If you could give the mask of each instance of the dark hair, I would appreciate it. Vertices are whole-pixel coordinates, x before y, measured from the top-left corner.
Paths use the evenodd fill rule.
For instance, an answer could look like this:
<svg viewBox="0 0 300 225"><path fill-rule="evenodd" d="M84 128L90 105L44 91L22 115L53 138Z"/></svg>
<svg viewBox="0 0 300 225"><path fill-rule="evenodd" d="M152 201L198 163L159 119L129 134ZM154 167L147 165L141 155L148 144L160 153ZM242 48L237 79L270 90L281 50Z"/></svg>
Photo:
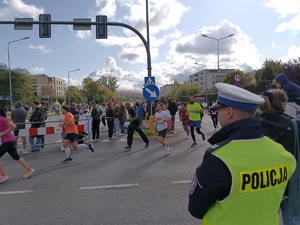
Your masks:
<svg viewBox="0 0 300 225"><path fill-rule="evenodd" d="M1 107L0 109L0 116L7 118L6 117L6 113Z"/></svg>
<svg viewBox="0 0 300 225"><path fill-rule="evenodd" d="M69 106L65 105L63 105L62 108L67 111L69 112Z"/></svg>

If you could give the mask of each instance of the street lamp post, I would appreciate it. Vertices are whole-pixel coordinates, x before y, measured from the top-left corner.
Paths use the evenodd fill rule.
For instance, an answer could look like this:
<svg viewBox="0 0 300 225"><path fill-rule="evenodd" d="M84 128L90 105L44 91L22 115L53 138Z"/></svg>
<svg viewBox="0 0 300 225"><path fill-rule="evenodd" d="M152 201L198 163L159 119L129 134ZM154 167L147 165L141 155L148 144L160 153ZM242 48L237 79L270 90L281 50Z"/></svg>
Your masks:
<svg viewBox="0 0 300 225"><path fill-rule="evenodd" d="M231 34L224 37L218 39L213 37L207 36L209 35L202 34L203 37L209 38L217 41L217 73L219 76L219 42L220 40L228 38L234 36L234 34Z"/></svg>
<svg viewBox="0 0 300 225"><path fill-rule="evenodd" d="M69 74L72 72L78 71L81 69L73 69L75 70L68 71L68 91L69 93L69 89L70 83ZM70 99L71 101L70 96L68 96L69 100L68 98L69 104L70 107Z"/></svg>
<svg viewBox="0 0 300 225"><path fill-rule="evenodd" d="M13 106L13 102L12 89L12 82L11 75L10 60L10 47L9 49L10 44L16 42L24 40L29 39L29 37L26 37L19 39L8 42L7 46L8 56L8 66L9 80L10 96L10 107L12 111Z"/></svg>
<svg viewBox="0 0 300 225"><path fill-rule="evenodd" d="M205 96L205 101L207 104L208 96L208 71L205 72L206 77L205 75L206 79L206 87L205 94L206 98ZM207 70L207 66L203 64L198 64L200 63L195 62L196 65L199 65L205 67L205 70Z"/></svg>

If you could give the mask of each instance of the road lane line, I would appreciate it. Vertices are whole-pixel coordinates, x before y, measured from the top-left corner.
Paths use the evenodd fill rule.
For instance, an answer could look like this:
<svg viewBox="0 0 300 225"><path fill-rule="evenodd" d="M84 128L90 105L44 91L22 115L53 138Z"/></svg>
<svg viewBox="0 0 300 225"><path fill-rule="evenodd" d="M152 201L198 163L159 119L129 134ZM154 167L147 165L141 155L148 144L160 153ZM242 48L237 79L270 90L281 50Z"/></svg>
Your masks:
<svg viewBox="0 0 300 225"><path fill-rule="evenodd" d="M191 182L191 180L182 180L178 181L172 181L171 184L190 184Z"/></svg>
<svg viewBox="0 0 300 225"><path fill-rule="evenodd" d="M20 194L24 194L33 192L33 190L22 190L20 191L6 191L0 192L0 195L7 195Z"/></svg>
<svg viewBox="0 0 300 225"><path fill-rule="evenodd" d="M87 190L102 189L111 189L124 188L133 187L137 187L138 185L137 183L134 183L130 184L126 184L112 185L96 186L90 186L84 187L80 187L79 190Z"/></svg>

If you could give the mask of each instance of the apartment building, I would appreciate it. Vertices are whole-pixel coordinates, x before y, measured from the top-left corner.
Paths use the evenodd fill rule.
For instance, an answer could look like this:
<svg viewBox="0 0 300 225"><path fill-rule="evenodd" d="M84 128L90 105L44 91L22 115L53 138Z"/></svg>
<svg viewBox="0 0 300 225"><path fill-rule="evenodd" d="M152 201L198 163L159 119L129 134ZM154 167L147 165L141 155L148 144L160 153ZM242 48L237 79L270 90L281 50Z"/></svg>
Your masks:
<svg viewBox="0 0 300 225"><path fill-rule="evenodd" d="M227 72L235 70L233 69L219 69L219 71L216 69L204 69L193 74L189 75L188 84L193 85L191 84L196 84L200 85L203 93L208 92L213 89L215 88L215 84L219 82L222 82Z"/></svg>
<svg viewBox="0 0 300 225"><path fill-rule="evenodd" d="M39 74L37 75L32 75L32 84L35 88L35 92L36 96L47 95L61 96L65 96L65 82L63 79L55 77L49 77L48 75L44 74Z"/></svg>
<svg viewBox="0 0 300 225"><path fill-rule="evenodd" d="M171 93L173 88L174 88L174 84L166 84L161 87L160 88L160 96L166 96Z"/></svg>

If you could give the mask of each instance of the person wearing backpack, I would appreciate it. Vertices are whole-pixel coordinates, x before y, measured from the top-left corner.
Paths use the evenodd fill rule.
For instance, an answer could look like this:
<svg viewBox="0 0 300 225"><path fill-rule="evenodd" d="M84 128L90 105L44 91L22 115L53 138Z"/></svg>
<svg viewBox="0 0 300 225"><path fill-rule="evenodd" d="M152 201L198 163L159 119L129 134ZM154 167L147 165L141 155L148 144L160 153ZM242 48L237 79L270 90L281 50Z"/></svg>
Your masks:
<svg viewBox="0 0 300 225"><path fill-rule="evenodd" d="M287 95L284 91L280 89L263 91L262 96L265 100L265 103L259 105L258 112L260 115L260 119L261 121L263 134L268 137L279 143L288 151L294 155L297 161L297 165L299 164L299 160L298 156L294 154L295 142L295 130L292 123L292 118L284 113L288 99ZM283 200L280 207L283 221L284 225L300 225L300 192L299 187L292 190L292 189L296 181L296 187L300 184L298 175L295 182L292 182L294 177L290 181L285 191ZM296 120L298 131L300 131L300 120ZM299 166L297 166L294 175L298 174L300 169ZM298 135L299 138L299 132Z"/></svg>
<svg viewBox="0 0 300 225"><path fill-rule="evenodd" d="M31 128L34 128L45 127L45 122L44 124L45 118L44 120L44 115L41 109L41 105L34 105L34 110L29 120L31 123ZM31 152L37 152L41 150L42 143L42 139L44 135L37 135L35 136L31 136L30 135L29 140L31 147ZM34 142L34 140L36 137L36 142Z"/></svg>

